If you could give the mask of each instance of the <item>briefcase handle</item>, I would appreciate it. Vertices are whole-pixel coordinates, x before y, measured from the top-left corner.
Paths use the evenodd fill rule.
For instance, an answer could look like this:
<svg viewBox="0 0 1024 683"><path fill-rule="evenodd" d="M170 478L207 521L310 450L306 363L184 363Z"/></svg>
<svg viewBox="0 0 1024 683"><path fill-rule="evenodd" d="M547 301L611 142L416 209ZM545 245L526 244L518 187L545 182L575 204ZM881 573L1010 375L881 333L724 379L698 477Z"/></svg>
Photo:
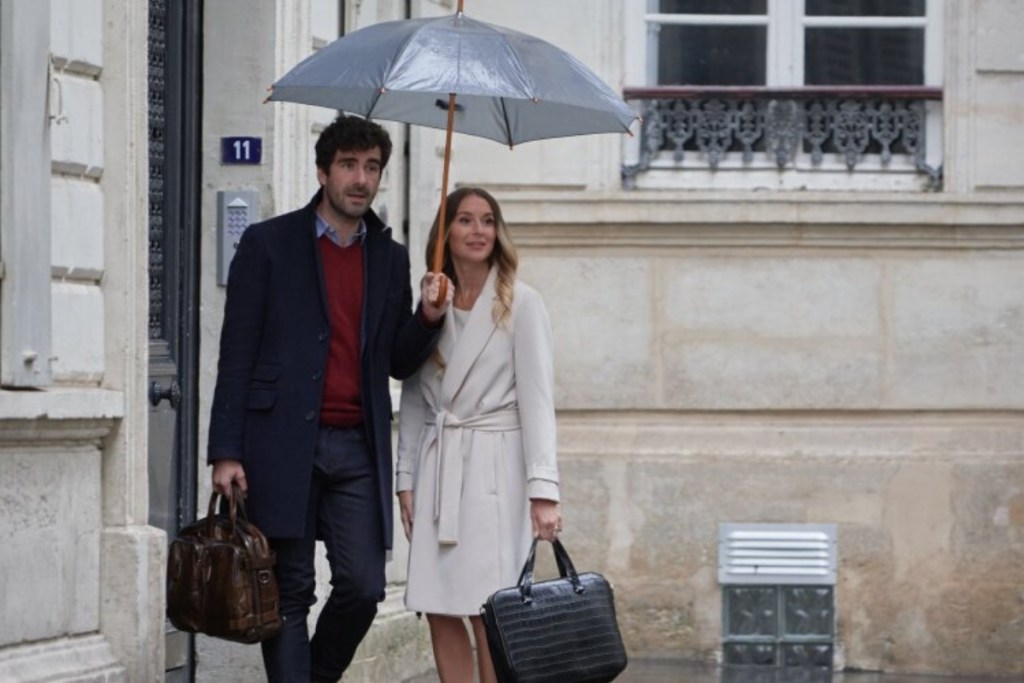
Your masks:
<svg viewBox="0 0 1024 683"><path fill-rule="evenodd" d="M581 594L586 591L580 580L576 570L567 552L561 543L557 538L551 542L560 576L569 580L577 594ZM538 537L534 537L528 556L517 583L523 602L528 604L532 602L533 575Z"/></svg>
<svg viewBox="0 0 1024 683"><path fill-rule="evenodd" d="M240 513L243 521L247 521L244 504L244 495L236 482L231 481L231 495L225 497L215 490L211 493L206 520L207 528L207 538L215 538L215 521L219 498L225 500L227 504L230 523L230 535L234 537L237 519Z"/></svg>

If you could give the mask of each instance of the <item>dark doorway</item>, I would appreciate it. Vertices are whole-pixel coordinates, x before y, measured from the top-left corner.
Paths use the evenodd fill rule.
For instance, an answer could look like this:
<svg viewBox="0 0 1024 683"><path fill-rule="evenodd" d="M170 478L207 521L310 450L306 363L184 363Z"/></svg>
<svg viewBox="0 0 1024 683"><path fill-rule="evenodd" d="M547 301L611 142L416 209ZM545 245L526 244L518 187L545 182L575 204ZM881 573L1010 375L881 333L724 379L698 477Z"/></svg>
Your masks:
<svg viewBox="0 0 1024 683"><path fill-rule="evenodd" d="M195 519L196 505L199 250L202 23L202 0L149 0L148 98L149 102L149 372L150 408L148 452L150 508L148 521L173 537L181 527ZM192 638L167 624L167 681L193 681L194 659Z"/></svg>

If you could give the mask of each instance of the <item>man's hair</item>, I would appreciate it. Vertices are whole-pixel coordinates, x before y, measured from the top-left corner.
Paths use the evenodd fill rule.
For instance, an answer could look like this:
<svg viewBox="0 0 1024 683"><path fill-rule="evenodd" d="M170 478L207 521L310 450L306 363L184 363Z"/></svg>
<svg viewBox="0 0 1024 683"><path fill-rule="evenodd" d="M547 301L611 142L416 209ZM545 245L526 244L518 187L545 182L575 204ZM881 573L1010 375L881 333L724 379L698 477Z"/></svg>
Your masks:
<svg viewBox="0 0 1024 683"><path fill-rule="evenodd" d="M316 164L320 169L329 174L330 167L338 151L363 151L379 147L381 151L381 168L386 167L392 150L392 143L386 130L375 122L356 116L341 114L320 134L315 146Z"/></svg>

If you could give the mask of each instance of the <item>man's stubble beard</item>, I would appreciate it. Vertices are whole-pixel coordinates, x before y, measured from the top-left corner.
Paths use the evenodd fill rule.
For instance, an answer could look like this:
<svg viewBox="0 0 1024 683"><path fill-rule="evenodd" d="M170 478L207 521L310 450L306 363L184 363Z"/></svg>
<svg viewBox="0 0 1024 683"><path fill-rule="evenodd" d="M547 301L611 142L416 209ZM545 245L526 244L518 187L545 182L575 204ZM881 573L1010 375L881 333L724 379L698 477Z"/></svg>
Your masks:
<svg viewBox="0 0 1024 683"><path fill-rule="evenodd" d="M357 220L362 219L365 214L371 209L372 202L375 198L375 194L371 194L367 191L367 197L365 206L360 209L355 209L351 211L345 208L343 196L340 201L336 201L334 197L329 193L325 193L333 211L337 214L353 220Z"/></svg>

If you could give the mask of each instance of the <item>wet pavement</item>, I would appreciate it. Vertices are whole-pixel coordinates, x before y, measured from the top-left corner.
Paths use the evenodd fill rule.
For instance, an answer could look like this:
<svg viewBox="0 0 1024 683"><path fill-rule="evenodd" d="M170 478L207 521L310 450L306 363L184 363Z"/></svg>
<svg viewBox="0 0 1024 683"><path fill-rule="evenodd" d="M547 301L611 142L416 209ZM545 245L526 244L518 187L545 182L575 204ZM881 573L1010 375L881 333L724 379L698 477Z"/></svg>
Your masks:
<svg viewBox="0 0 1024 683"><path fill-rule="evenodd" d="M932 675L886 674L867 672L848 672L836 673L814 669L806 669L771 667L717 667L659 660L633 660L615 683L1024 683L1024 677L997 678ZM436 673L430 673L407 680L405 683L440 683Z"/></svg>

